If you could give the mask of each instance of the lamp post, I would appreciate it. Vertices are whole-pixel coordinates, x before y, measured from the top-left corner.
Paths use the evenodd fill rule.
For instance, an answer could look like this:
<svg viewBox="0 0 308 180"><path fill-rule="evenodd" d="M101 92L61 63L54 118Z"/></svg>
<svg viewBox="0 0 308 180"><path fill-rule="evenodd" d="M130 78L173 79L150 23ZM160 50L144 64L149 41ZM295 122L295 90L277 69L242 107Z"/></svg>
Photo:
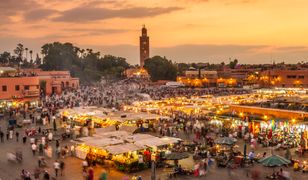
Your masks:
<svg viewBox="0 0 308 180"><path fill-rule="evenodd" d="M151 180L156 180L156 164L154 160L151 162Z"/></svg>

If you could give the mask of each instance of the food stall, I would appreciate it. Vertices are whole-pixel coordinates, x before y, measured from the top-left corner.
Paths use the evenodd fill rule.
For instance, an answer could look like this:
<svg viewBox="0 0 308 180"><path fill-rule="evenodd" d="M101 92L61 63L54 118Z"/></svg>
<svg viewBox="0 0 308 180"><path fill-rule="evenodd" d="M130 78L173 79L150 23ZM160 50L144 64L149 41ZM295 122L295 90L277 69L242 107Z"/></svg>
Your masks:
<svg viewBox="0 0 308 180"><path fill-rule="evenodd" d="M165 146L171 146L176 143L182 140L178 138L166 137L160 138L147 134L133 134L123 131L117 131L107 132L99 131L92 137L88 137L80 138L76 144L76 157L83 159L87 159L89 161L99 163L104 163L104 160L111 160L116 166L118 170L130 172L141 170L145 168L148 168L151 160L151 154L157 154L161 151L160 147Z"/></svg>
<svg viewBox="0 0 308 180"><path fill-rule="evenodd" d="M111 113L111 109L101 108L92 106L88 106L86 107L78 107L70 109L66 109L59 111L62 116L62 117L68 124L72 124L80 126L92 126L97 128L104 127L113 126L118 122L107 118L107 115Z"/></svg>

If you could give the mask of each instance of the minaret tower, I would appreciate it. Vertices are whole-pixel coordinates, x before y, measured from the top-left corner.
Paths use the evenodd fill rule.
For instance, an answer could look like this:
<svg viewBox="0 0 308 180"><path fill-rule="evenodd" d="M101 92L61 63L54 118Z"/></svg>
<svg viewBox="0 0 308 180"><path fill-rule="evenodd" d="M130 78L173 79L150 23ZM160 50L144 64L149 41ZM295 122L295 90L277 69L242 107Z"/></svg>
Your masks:
<svg viewBox="0 0 308 180"><path fill-rule="evenodd" d="M144 61L149 58L149 37L147 35L147 28L146 30L145 25L143 25L142 31L142 35L140 37L140 66L142 69L144 65Z"/></svg>

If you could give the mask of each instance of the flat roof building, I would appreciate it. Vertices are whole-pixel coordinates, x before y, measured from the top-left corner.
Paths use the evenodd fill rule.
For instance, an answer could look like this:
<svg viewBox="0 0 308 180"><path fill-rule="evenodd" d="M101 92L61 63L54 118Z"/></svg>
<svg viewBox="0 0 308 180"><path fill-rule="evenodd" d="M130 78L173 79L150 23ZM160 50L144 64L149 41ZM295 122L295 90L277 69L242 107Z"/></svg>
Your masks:
<svg viewBox="0 0 308 180"><path fill-rule="evenodd" d="M300 87L307 88L308 86L308 69L303 69L301 70L270 70L262 71L260 75L260 82L259 82L262 87Z"/></svg>

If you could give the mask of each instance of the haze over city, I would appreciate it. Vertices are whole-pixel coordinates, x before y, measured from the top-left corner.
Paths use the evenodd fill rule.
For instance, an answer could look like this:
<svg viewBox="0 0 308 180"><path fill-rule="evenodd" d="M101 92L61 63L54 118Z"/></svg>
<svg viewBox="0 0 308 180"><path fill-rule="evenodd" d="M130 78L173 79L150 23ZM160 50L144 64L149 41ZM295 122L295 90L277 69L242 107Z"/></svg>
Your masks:
<svg viewBox="0 0 308 180"><path fill-rule="evenodd" d="M127 58L128 63L137 64L139 60L138 45L139 30L144 23L148 29L151 43L151 56L158 55L164 56L176 62L206 62L217 63L237 58L242 63L267 63L278 62L295 63L307 60L308 39L304 38L308 29L307 19L308 15L306 8L308 2L303 0L286 0L282 1L276 0L263 1L259 0L154 0L150 1L138 0L22 0L1 0L0 7L0 51L13 51L17 43L21 43L38 53L43 44L56 41L63 42L71 42L80 47L89 47L104 54L110 54Z"/></svg>

